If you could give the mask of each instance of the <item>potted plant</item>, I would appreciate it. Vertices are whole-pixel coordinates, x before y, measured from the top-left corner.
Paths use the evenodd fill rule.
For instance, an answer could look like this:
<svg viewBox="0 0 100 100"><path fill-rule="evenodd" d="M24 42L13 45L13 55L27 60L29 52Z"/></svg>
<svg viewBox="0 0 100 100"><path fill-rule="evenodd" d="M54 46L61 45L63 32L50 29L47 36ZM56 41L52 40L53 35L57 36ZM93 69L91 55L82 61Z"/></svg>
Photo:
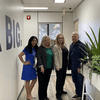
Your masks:
<svg viewBox="0 0 100 100"><path fill-rule="evenodd" d="M91 79L92 72L99 74L100 74L100 27L99 30L99 35L98 33L99 37L98 35L98 41L97 39L94 32L92 28L90 26L91 31L93 35L94 41L93 40L90 35L86 32L85 32L88 37L90 41L90 44L89 42L85 42L85 46L84 46L86 50L86 51L81 48L87 56L83 59L81 57L80 60L83 64L87 64L88 68L92 69L90 71L90 77Z"/></svg>

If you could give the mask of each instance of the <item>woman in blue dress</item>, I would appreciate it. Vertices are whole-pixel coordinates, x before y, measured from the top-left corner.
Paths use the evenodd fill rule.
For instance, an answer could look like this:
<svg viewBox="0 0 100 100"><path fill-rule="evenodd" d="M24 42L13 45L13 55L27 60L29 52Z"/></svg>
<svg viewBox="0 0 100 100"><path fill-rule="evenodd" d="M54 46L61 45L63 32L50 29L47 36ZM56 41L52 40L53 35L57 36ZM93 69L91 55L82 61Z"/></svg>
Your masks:
<svg viewBox="0 0 100 100"><path fill-rule="evenodd" d="M35 58L38 47L37 45L38 39L34 36L33 36L29 39L28 44L24 49L18 56L20 60L23 64L23 68L22 75L21 79L25 81L25 86L27 94L27 99L29 100L33 99L32 98L31 92L35 84L37 79L36 70L33 66L34 66L35 62L34 58ZM25 55L25 61L24 61L22 56ZM30 80L32 80L31 84L30 81Z"/></svg>

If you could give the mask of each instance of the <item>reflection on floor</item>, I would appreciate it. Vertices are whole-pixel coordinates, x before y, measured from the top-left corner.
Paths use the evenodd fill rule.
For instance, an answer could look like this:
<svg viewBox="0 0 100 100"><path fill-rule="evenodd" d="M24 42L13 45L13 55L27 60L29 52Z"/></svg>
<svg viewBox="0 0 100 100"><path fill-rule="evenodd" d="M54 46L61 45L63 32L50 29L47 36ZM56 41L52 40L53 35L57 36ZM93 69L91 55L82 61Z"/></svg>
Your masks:
<svg viewBox="0 0 100 100"><path fill-rule="evenodd" d="M65 100L73 100L70 98L73 98L71 97L75 95L75 89L74 85L72 81L72 77L70 76L66 76L65 85L64 86L64 90L67 91L68 94L66 95L62 95L62 99ZM56 100L56 95L55 97L56 91L55 87L56 83L56 76L55 71L52 71L52 72L49 84L47 93L48 93L49 100ZM37 81L32 91L33 100L39 100L38 97L38 81ZM19 98L19 100L26 100L26 94L25 87L22 93Z"/></svg>

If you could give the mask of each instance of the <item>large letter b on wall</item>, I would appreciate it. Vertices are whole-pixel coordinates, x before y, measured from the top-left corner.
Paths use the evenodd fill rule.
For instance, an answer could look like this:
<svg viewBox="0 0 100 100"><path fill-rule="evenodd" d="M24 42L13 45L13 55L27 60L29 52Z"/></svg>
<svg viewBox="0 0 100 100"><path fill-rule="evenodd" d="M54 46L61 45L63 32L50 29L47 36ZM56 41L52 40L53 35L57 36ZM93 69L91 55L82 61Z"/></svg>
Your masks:
<svg viewBox="0 0 100 100"><path fill-rule="evenodd" d="M7 50L12 48L12 36L11 31L12 33L12 28L11 19L7 16L5 16L6 22L6 48Z"/></svg>

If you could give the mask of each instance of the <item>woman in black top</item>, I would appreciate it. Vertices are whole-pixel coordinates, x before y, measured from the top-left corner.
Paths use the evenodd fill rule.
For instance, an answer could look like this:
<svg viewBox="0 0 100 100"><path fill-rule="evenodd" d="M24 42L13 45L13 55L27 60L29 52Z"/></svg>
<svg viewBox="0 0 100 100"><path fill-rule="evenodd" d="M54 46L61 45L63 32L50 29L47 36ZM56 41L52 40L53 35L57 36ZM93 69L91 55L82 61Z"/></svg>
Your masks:
<svg viewBox="0 0 100 100"><path fill-rule="evenodd" d="M62 84L62 91L63 89L63 88L65 81L67 68L68 60L68 50L65 46L65 48L61 47L62 51L62 68L63 72L62 81L63 79ZM62 93L66 94L67 93L63 91Z"/></svg>
<svg viewBox="0 0 100 100"><path fill-rule="evenodd" d="M61 96L62 94L66 94L68 93L64 91L63 88L65 82L66 74L67 67L68 61L68 50L66 46L65 45L64 36L62 34L58 34L56 38L56 46L55 44L53 48L54 58L54 62L56 70L56 78L57 76L56 83L56 96L57 100L62 100Z"/></svg>

